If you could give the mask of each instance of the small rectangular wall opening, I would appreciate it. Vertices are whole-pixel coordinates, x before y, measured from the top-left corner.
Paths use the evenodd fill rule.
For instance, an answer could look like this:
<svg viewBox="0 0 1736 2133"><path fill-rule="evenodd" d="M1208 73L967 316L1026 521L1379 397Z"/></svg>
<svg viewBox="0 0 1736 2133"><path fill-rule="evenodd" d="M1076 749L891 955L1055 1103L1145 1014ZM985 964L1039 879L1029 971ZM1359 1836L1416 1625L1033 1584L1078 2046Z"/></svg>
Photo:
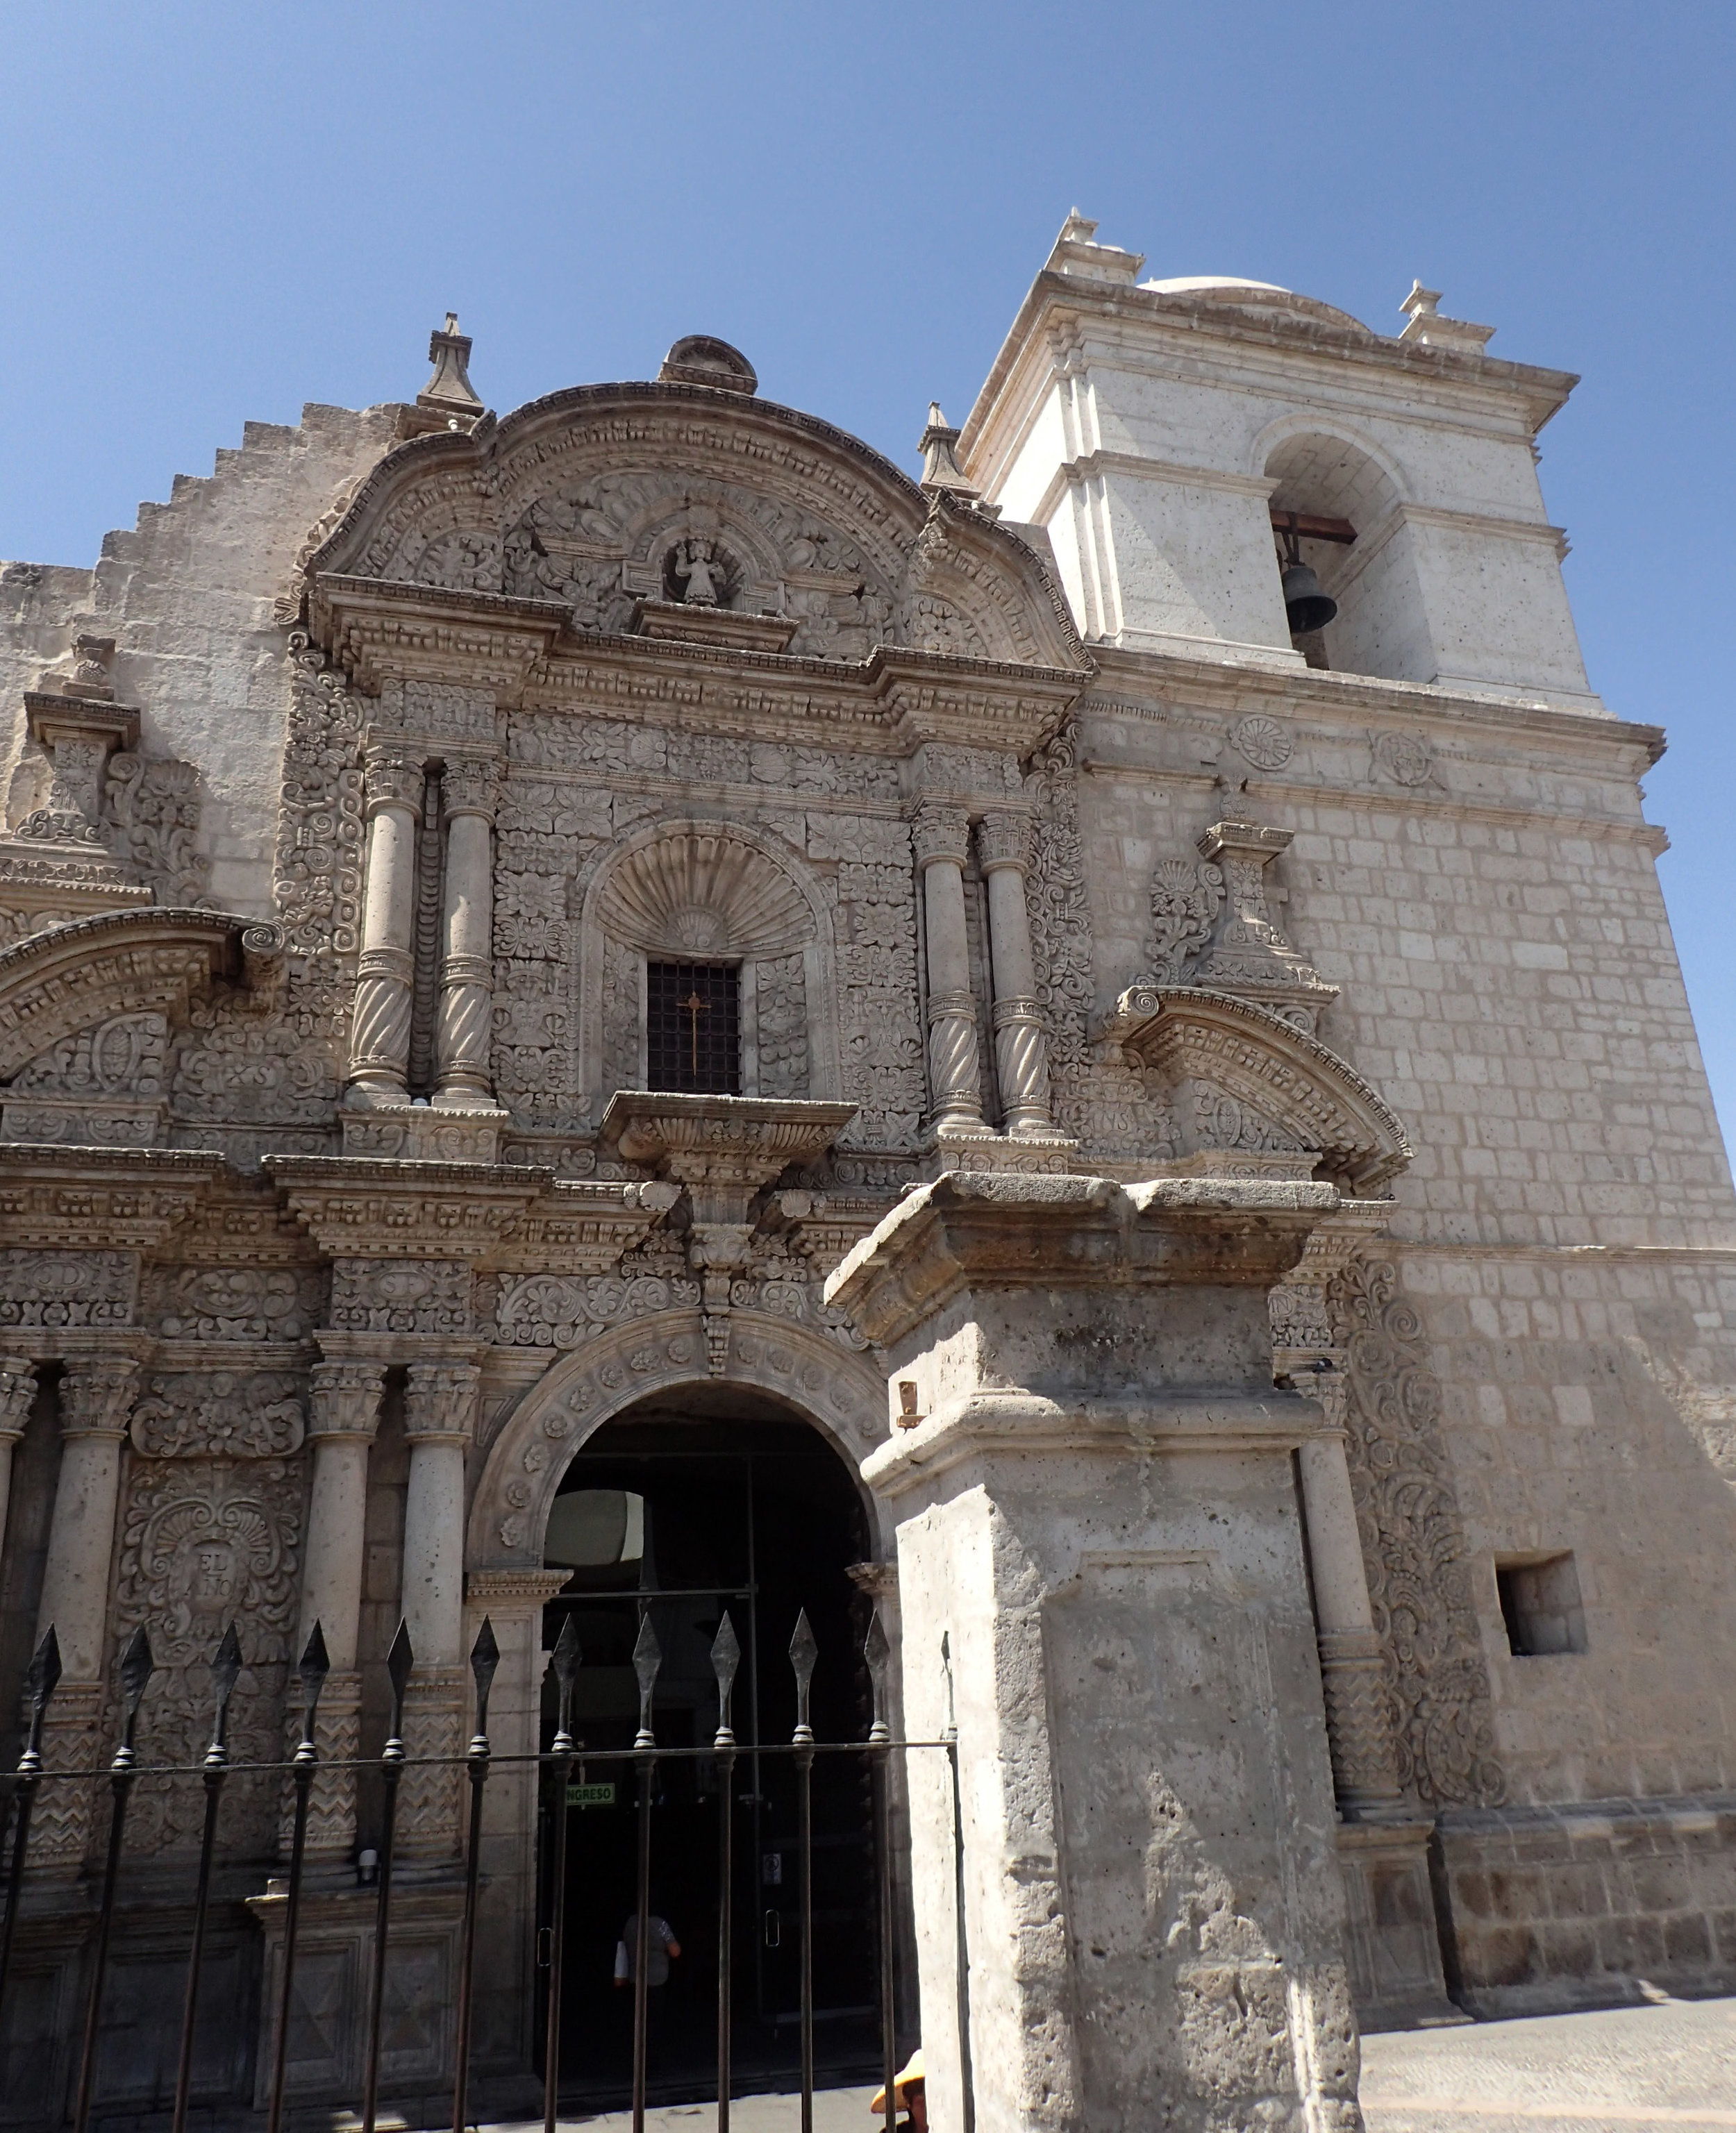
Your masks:
<svg viewBox="0 0 1736 2133"><path fill-rule="evenodd" d="M1588 1649L1584 1611L1574 1557L1570 1551L1546 1556L1497 1557L1495 1564L1497 1592L1511 1651L1514 1656L1540 1656L1584 1652Z"/></svg>

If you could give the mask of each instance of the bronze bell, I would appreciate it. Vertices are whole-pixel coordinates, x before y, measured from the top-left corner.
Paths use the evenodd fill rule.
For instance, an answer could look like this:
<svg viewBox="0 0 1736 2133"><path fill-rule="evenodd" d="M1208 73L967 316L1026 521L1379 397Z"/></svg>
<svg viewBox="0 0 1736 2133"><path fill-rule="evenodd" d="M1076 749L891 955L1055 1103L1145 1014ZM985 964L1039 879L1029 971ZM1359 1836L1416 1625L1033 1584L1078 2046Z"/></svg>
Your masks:
<svg viewBox="0 0 1736 2133"><path fill-rule="evenodd" d="M1336 617L1338 604L1324 592L1314 568L1297 559L1290 561L1282 572L1281 586L1290 629L1294 637L1321 630Z"/></svg>

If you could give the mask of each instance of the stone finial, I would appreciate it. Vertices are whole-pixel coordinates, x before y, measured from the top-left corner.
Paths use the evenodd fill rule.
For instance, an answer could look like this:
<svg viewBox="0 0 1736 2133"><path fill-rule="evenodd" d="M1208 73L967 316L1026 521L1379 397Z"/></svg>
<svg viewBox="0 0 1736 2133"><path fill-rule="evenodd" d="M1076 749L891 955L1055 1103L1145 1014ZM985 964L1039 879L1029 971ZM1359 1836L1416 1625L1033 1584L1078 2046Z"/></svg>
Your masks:
<svg viewBox="0 0 1736 2133"><path fill-rule="evenodd" d="M1078 277L1133 286L1145 262L1144 256L1096 242L1097 223L1073 208L1068 214L1045 264L1045 271Z"/></svg>
<svg viewBox="0 0 1736 2133"><path fill-rule="evenodd" d="M931 402L928 422L918 445L923 455L923 466L919 484L926 491L946 489L965 499L974 499L980 494L969 482L956 460L956 447L962 432L947 424L938 402Z"/></svg>
<svg viewBox="0 0 1736 2133"><path fill-rule="evenodd" d="M116 645L114 638L82 633L75 640L72 654L73 664L70 674L55 677L60 693L67 696L106 702L113 701L113 663Z"/></svg>
<svg viewBox="0 0 1736 2133"><path fill-rule="evenodd" d="M438 414L469 418L480 415L485 409L469 378L467 366L473 344L471 337L459 334L457 315L447 313L444 330L436 330L431 335L429 356L435 367L428 383L418 395L416 405Z"/></svg>
<svg viewBox="0 0 1736 2133"><path fill-rule="evenodd" d="M1473 351L1481 350L1497 329L1444 316L1438 311L1442 291L1426 288L1415 278L1410 291L1400 307L1407 316L1407 324L1399 336L1401 343Z"/></svg>
<svg viewBox="0 0 1736 2133"><path fill-rule="evenodd" d="M713 336L697 335L682 337L671 347L658 370L657 383L696 385L751 396L757 392L757 374L745 356L731 344Z"/></svg>

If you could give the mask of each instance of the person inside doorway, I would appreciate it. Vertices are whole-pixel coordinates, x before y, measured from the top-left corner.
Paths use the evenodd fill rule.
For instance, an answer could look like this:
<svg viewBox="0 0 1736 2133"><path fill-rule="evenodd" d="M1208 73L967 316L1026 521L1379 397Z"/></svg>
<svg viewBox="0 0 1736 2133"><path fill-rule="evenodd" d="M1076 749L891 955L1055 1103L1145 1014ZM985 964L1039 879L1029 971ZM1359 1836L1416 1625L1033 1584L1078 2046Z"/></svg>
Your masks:
<svg viewBox="0 0 1736 2133"><path fill-rule="evenodd" d="M672 1959L679 1959L682 1952L678 1941L668 1921L653 1909L647 1920L647 1941L649 1950L646 1981L649 1988L654 1990L668 1985ZM613 1981L617 1987L630 1985L636 1977L638 1916L635 1909L625 1921L615 1954Z"/></svg>
<svg viewBox="0 0 1736 2133"><path fill-rule="evenodd" d="M910 2128L910 2133L927 2133L925 2081L923 2053L919 2044L894 2080L895 2107L906 2114L897 2121L900 2128ZM884 2086L875 2092L870 2108L877 2116L884 2116L886 2097Z"/></svg>

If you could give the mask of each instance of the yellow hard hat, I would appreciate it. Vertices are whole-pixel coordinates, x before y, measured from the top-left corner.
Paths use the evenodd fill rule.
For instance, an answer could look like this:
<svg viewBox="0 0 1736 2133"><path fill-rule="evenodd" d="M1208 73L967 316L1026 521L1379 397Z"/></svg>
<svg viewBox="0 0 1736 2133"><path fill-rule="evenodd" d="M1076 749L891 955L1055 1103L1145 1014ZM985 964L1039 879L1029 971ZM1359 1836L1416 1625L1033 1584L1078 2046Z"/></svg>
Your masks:
<svg viewBox="0 0 1736 2133"><path fill-rule="evenodd" d="M919 2046L894 2079L894 2093L895 2103L901 2106L904 2101L904 2091L909 2086L925 2082L925 2077L922 2048ZM869 2107L872 2112L884 2113L885 2104L885 2090L883 2085L875 2093Z"/></svg>

